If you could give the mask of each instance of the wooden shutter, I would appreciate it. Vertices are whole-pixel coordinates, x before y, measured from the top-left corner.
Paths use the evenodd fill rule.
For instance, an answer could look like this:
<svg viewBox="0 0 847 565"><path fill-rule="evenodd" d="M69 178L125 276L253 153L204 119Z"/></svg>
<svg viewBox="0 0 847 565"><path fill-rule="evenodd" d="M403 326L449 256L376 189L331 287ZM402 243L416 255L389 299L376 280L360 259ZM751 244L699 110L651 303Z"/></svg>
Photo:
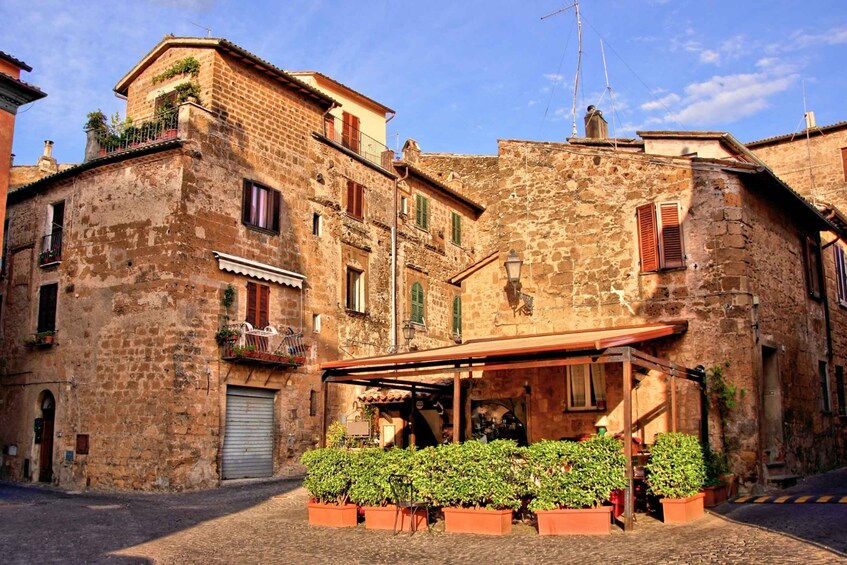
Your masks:
<svg viewBox="0 0 847 565"><path fill-rule="evenodd" d="M805 244L806 275L809 293L813 298L821 298L820 263L820 250L816 241L809 237L805 237Z"/></svg>
<svg viewBox="0 0 847 565"><path fill-rule="evenodd" d="M845 264L845 257L843 248L838 243L833 246L836 277L836 285L837 297L839 304L847 306L847 264Z"/></svg>
<svg viewBox="0 0 847 565"><path fill-rule="evenodd" d="M37 328L37 332L55 331L56 325L55 325L57 302L58 284L54 283L41 286L39 296L39 306Z"/></svg>
<svg viewBox="0 0 847 565"><path fill-rule="evenodd" d="M327 114L324 120L325 128L325 136L331 140L336 141L335 127L334 118L331 114Z"/></svg>
<svg viewBox="0 0 847 565"><path fill-rule="evenodd" d="M419 283L414 283L411 289L411 321L418 323L424 323L424 291L422 285Z"/></svg>
<svg viewBox="0 0 847 565"><path fill-rule="evenodd" d="M847 147L843 148L842 148L841 152L842 158L842 166L844 174L844 178L846 182L847 180Z"/></svg>
<svg viewBox="0 0 847 565"><path fill-rule="evenodd" d="M255 328L259 327L258 324L258 284L251 282L247 283L246 321Z"/></svg>
<svg viewBox="0 0 847 565"><path fill-rule="evenodd" d="M676 268L684 266L684 251L683 240L678 203L674 202L658 203L658 212L660 241L660 268Z"/></svg>
<svg viewBox="0 0 847 565"><path fill-rule="evenodd" d="M452 216L452 237L451 241L457 245L461 245L461 216L453 211Z"/></svg>
<svg viewBox="0 0 847 565"><path fill-rule="evenodd" d="M360 121L358 117L351 115L351 142L350 148L354 151L358 153L360 152Z"/></svg>
<svg viewBox="0 0 847 565"><path fill-rule="evenodd" d="M348 215L359 219L363 219L363 186L349 180L347 182L346 211Z"/></svg>
<svg viewBox="0 0 847 565"><path fill-rule="evenodd" d="M343 112L342 137L342 145L358 153L360 149L359 136L360 138L360 122L359 118L347 112Z"/></svg>
<svg viewBox="0 0 847 565"><path fill-rule="evenodd" d="M270 288L266 285L257 285L259 290L258 314L259 328L262 329L269 325L269 302Z"/></svg>
<svg viewBox="0 0 847 565"><path fill-rule="evenodd" d="M280 229L280 218L281 192L274 190L270 190L271 196L269 204L269 209L272 216L268 224L274 232L279 233Z"/></svg>
<svg viewBox="0 0 847 565"><path fill-rule="evenodd" d="M659 270L659 260L657 240L655 209L654 204L648 204L637 207L636 211L638 230L638 242L641 265L641 272L647 272Z"/></svg>
<svg viewBox="0 0 847 565"><path fill-rule="evenodd" d="M453 298L453 307L452 332L455 334L461 335L462 331L462 322L461 299L460 295Z"/></svg>
<svg viewBox="0 0 847 565"><path fill-rule="evenodd" d="M252 190L253 186L251 181L245 180L243 185L242 208L242 223L253 224L251 212L252 198Z"/></svg>

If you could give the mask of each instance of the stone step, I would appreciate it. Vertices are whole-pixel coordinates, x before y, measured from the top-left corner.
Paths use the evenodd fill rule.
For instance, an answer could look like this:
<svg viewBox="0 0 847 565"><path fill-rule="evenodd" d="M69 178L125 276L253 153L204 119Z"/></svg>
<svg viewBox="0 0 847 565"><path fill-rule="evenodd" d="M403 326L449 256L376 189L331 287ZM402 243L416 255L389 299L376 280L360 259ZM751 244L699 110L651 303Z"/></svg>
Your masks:
<svg viewBox="0 0 847 565"><path fill-rule="evenodd" d="M767 483L778 486L780 488L787 488L795 485L800 477L798 475L790 474L779 474L771 475L769 474L767 478Z"/></svg>
<svg viewBox="0 0 847 565"><path fill-rule="evenodd" d="M785 461L774 461L772 462L765 463L768 469L772 469L785 466Z"/></svg>

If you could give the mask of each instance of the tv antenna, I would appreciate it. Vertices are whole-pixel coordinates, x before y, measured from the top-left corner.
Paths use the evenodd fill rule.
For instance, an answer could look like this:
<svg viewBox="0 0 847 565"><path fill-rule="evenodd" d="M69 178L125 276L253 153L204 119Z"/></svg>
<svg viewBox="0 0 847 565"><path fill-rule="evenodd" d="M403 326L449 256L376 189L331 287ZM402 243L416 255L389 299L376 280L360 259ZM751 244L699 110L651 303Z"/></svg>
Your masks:
<svg viewBox="0 0 847 565"><path fill-rule="evenodd" d="M208 27L192 22L189 22L190 24L195 26L206 31L207 33L207 37L212 37L212 29Z"/></svg>
<svg viewBox="0 0 847 565"><path fill-rule="evenodd" d="M576 123L576 108L579 82L579 78L581 71L582 45L582 24L580 15L579 0L574 0L574 3L571 5L546 15L541 18L542 20L567 11L571 9L575 9L577 24L578 46L578 53L576 74L574 82L574 92L572 104L572 137L576 137L578 133Z"/></svg>
<svg viewBox="0 0 847 565"><path fill-rule="evenodd" d="M606 88L609 94L610 99L612 127L614 144L615 149L617 150L617 139L615 123L615 115L613 93L609 78L607 67L603 40L601 39L600 43L606 83Z"/></svg>

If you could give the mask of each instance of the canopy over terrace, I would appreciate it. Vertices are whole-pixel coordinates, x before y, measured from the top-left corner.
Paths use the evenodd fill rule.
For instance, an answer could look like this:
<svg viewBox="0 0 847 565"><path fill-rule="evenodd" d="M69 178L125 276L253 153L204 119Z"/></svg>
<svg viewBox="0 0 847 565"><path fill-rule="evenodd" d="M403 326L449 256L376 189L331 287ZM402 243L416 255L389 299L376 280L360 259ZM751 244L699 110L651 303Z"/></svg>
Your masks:
<svg viewBox="0 0 847 565"><path fill-rule="evenodd" d="M624 429L632 432L632 395L633 365L670 375L671 379L679 377L703 383L703 370L688 368L668 360L658 358L630 347L634 344L682 333L687 329L687 322L670 322L549 334L475 340L459 345L387 356L327 362L321 365L323 405L326 406L327 384L334 383L417 391L442 390L442 385L427 382L422 377L453 375L453 430L460 430L461 373L472 377L474 371L487 371L604 363L621 363L623 367L623 395ZM628 485L624 516L625 530L632 527L633 493L632 441L624 441ZM675 386L671 386L671 420L674 426L676 421ZM321 420L321 446L327 429L325 408ZM454 441L459 442L459 434L454 432Z"/></svg>

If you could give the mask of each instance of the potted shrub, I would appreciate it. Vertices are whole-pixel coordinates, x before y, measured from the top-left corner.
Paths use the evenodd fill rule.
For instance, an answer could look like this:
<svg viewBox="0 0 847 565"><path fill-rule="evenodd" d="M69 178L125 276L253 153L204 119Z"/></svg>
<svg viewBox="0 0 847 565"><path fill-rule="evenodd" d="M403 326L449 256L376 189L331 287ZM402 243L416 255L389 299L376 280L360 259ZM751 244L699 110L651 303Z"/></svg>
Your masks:
<svg viewBox="0 0 847 565"><path fill-rule="evenodd" d="M421 496L437 506L442 506L445 519L445 530L449 532L491 534L498 535L511 533L513 510L520 507L522 491L517 462L522 458L522 451L514 441L497 440L489 443L470 441L463 444L448 444L417 451L413 466L413 481Z"/></svg>
<svg viewBox="0 0 847 565"><path fill-rule="evenodd" d="M392 504L392 493L389 481L391 475L408 475L410 471L410 451L397 448L386 450L378 448L369 448L354 452L351 470L352 482L349 493L350 500L361 507L364 513L366 529L396 529L400 531L410 528L411 512L405 507L398 514L396 506ZM415 530L426 526L426 516L420 511L415 518Z"/></svg>
<svg viewBox="0 0 847 565"><path fill-rule="evenodd" d="M53 345L55 331L44 331L36 334L35 336L37 345L44 346L48 347Z"/></svg>
<svg viewBox="0 0 847 565"><path fill-rule="evenodd" d="M39 255L39 264L44 265L57 262L61 259L60 254L60 250L52 247L43 251Z"/></svg>
<svg viewBox="0 0 847 565"><path fill-rule="evenodd" d="M663 509L663 522L668 523L685 523L703 516L704 512L703 500L705 495L700 490L704 485L706 473L701 447L696 437L682 433L667 433L659 435L651 450L651 457L646 467L647 472L646 481L651 492L660 497Z"/></svg>
<svg viewBox="0 0 847 565"><path fill-rule="evenodd" d="M215 339L218 345L222 346L234 343L240 338L241 334L239 330L233 328L225 327L221 327L215 334Z"/></svg>
<svg viewBox="0 0 847 565"><path fill-rule="evenodd" d="M330 447L307 451L301 458L301 462L306 466L307 472L303 483L311 498L308 504L309 523L313 525L336 527L355 527L357 523L357 506L348 503L351 480L350 472L351 464L351 453L345 449Z"/></svg>
<svg viewBox="0 0 847 565"><path fill-rule="evenodd" d="M609 436L599 436L580 442L554 441L542 441L527 447L527 490L533 498L527 507L537 515L539 535L557 535L578 534L607 535L611 533L612 507L603 505L609 498L612 490L626 488L625 469L626 462L621 441Z"/></svg>
<svg viewBox="0 0 847 565"><path fill-rule="evenodd" d="M726 501L728 493L728 486L725 478L728 471L728 465L725 453L711 450L707 445L703 449L703 455L705 467L705 481L703 489L704 496L704 507L710 508L718 505Z"/></svg>

